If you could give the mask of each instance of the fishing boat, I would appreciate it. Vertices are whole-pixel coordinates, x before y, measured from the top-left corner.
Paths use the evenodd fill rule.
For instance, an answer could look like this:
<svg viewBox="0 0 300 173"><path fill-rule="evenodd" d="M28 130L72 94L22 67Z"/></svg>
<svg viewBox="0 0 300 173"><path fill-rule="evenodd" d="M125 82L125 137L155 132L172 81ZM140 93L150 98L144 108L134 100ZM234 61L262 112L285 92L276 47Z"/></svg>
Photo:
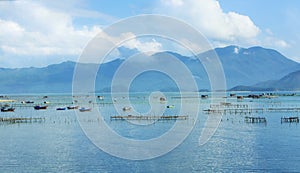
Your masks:
<svg viewBox="0 0 300 173"><path fill-rule="evenodd" d="M91 108L88 108L82 107L78 110L81 112L84 112L91 111Z"/></svg>
<svg viewBox="0 0 300 173"><path fill-rule="evenodd" d="M201 95L201 98L204 99L208 98L208 95Z"/></svg>
<svg viewBox="0 0 300 173"><path fill-rule="evenodd" d="M57 110L66 110L66 107L59 107L57 108L55 109Z"/></svg>
<svg viewBox="0 0 300 173"><path fill-rule="evenodd" d="M98 96L99 101L100 100L104 100L104 96Z"/></svg>
<svg viewBox="0 0 300 173"><path fill-rule="evenodd" d="M160 97L160 101L162 102L166 101L166 98L164 97Z"/></svg>
<svg viewBox="0 0 300 173"><path fill-rule="evenodd" d="M70 110L71 109L78 109L80 107L78 106L69 106L66 108Z"/></svg>
<svg viewBox="0 0 300 173"><path fill-rule="evenodd" d="M172 105L168 105L167 108L174 108L176 106Z"/></svg>
<svg viewBox="0 0 300 173"><path fill-rule="evenodd" d="M42 106L36 105L38 106L34 106L34 109L37 110L43 110L47 109L48 106Z"/></svg>
<svg viewBox="0 0 300 173"><path fill-rule="evenodd" d="M2 112L14 112L15 108L13 108L13 102L15 102L15 100L0 100L1 113Z"/></svg>
<svg viewBox="0 0 300 173"><path fill-rule="evenodd" d="M33 104L35 102L33 101L27 101L24 103L29 104Z"/></svg>
<svg viewBox="0 0 300 173"><path fill-rule="evenodd" d="M21 104L33 104L35 102L33 101L21 101Z"/></svg>
<svg viewBox="0 0 300 173"><path fill-rule="evenodd" d="M243 96L237 96L237 99L242 100L243 98Z"/></svg>
<svg viewBox="0 0 300 173"><path fill-rule="evenodd" d="M15 108L11 107L2 107L1 110L1 112L14 112Z"/></svg>
<svg viewBox="0 0 300 173"><path fill-rule="evenodd" d="M131 109L131 107L125 106L125 108L124 106L122 110L125 111L130 111Z"/></svg>

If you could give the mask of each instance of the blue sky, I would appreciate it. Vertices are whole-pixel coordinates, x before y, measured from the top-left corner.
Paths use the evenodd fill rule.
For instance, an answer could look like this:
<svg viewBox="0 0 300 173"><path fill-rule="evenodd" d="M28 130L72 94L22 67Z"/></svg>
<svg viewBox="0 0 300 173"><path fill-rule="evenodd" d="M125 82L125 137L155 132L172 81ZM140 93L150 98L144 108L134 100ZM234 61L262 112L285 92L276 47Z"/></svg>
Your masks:
<svg viewBox="0 0 300 173"><path fill-rule="evenodd" d="M17 67L42 66L69 60L76 61L79 56L86 45L92 38L104 28L115 22L128 17L141 14L160 14L174 17L184 21L196 28L206 36L213 47L223 47L229 45L237 45L242 47L261 46L277 50L286 56L296 61L300 62L300 37L299 30L300 24L299 20L300 14L300 1L294 0L290 0L282 2L276 2L269 0L252 0L247 1L225 0L157 0L151 1L141 0L123 1L103 0L94 1L72 0L65 1L0 1L0 67L6 67L13 68ZM137 40L128 48L134 48L135 45L138 50L145 50L145 48L153 46L158 52L162 46L155 40L144 43Z"/></svg>

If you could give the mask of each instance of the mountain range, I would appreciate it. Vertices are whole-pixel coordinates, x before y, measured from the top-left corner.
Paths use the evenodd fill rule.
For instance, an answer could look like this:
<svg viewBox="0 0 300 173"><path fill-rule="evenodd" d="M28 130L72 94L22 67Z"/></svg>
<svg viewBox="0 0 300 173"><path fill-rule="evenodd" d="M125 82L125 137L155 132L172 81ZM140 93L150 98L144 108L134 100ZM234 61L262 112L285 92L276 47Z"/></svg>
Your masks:
<svg viewBox="0 0 300 173"><path fill-rule="evenodd" d="M295 72L290 73L287 75L278 80L271 80L258 83L254 85L248 86L237 86L233 88L232 88L229 90L236 91L275 91L279 90L284 91L293 91L300 90L300 70Z"/></svg>
<svg viewBox="0 0 300 173"><path fill-rule="evenodd" d="M151 65L150 62L154 65L160 66L167 69L176 69L177 73L175 75L176 79L184 82L186 76L183 76L182 69L176 67L176 63L167 62L166 57L171 55L179 60L190 70L197 83L199 89L210 90L210 83L205 70L201 62L201 58L209 57L210 54L216 52L223 66L228 89L237 90L266 90L270 89L285 90L295 90L300 89L300 64L287 58L275 50L259 47L243 48L236 46L230 46L222 48L218 48L199 54L200 60L194 57L188 57L172 52L161 52L151 55L144 55L137 61L133 61L127 64L128 73L137 69L143 66ZM58 64L55 64L40 68L30 67L32 68L19 68L15 69L5 68L0 68L0 93L41 93L48 92L63 93L72 91L72 86L73 74L76 64L75 62L69 61ZM139 74L132 82L129 89L132 91L177 91L179 90L175 80L163 73L154 70ZM101 64L96 78L95 87L98 92L109 92L113 76L121 65L129 57L138 51L126 48L119 49L124 56L102 64ZM97 64L82 64L88 69L90 67L94 68L98 66ZM190 90L188 82L184 87L187 91ZM119 83L120 90L127 87ZM126 78L126 74L122 77Z"/></svg>

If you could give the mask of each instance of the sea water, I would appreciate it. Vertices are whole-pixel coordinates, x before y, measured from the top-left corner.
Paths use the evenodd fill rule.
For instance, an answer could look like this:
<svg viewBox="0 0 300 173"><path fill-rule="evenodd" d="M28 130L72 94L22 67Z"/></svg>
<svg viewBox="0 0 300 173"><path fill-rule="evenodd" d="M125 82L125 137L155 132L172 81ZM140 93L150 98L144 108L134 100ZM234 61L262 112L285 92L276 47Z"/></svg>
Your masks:
<svg viewBox="0 0 300 173"><path fill-rule="evenodd" d="M208 99L200 99L200 111L193 129L184 141L173 150L159 157L151 159L134 161L113 156L100 149L86 136L77 119L76 110L57 111L56 108L72 105L81 104L73 101L83 99L87 101L85 106L100 110L104 120L115 132L127 138L142 140L147 140L161 135L168 131L174 124L176 120L161 120L146 126L136 125L124 120L111 120L110 116L120 114L115 108L114 104L120 103L127 95L122 94L112 97L108 94L100 94L104 97L103 101L88 94L75 97L68 95L49 94L29 95L9 95L9 99L14 99L15 112L0 112L0 117L23 117L44 118L43 122L15 123L0 123L0 172L249 172L300 172L300 131L298 123L281 123L281 117L299 116L297 111L266 111L270 108L300 108L300 97L298 92L296 96L280 96L273 98L265 98L255 99L245 98L241 100L229 97L225 100L231 104L248 105L248 109L262 108L264 111L252 111L248 113L223 113L221 121L214 135L203 145L199 145L199 138L208 116L215 116L202 111L211 107L210 94ZM150 95L143 93L135 93L129 95L132 107L142 115L150 109L149 100ZM164 115L177 115L184 99L178 99L179 93L166 93L167 105L174 105L173 109L165 109ZM267 118L267 123L245 123L245 116L262 117ZM34 110L33 105L41 104L45 101L50 102L47 110ZM21 101L32 100L35 104L21 104ZM92 126L97 125L97 121L86 120ZM177 120L185 122L187 126L191 125L191 120ZM254 93L237 93L241 95L246 95ZM188 103L194 105L191 98ZM131 112L122 112L126 116ZM165 147L163 143L160 147Z"/></svg>

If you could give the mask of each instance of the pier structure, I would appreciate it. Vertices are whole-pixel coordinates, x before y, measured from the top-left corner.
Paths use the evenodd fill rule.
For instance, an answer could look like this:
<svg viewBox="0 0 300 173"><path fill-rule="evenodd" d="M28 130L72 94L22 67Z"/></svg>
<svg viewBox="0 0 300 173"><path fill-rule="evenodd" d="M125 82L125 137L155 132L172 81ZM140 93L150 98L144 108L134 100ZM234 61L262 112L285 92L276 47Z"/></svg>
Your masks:
<svg viewBox="0 0 300 173"><path fill-rule="evenodd" d="M188 116L186 115L181 115L183 116L177 115L167 115L157 116L141 115L127 115L125 116L119 115L115 116L111 116L110 119L113 120L187 120L188 118Z"/></svg>
<svg viewBox="0 0 300 173"><path fill-rule="evenodd" d="M15 117L12 117L8 118L0 118L0 123L40 123L45 121L45 118L31 118L33 117L27 118Z"/></svg>
<svg viewBox="0 0 300 173"><path fill-rule="evenodd" d="M262 108L249 108L245 109L235 108L229 108L225 109L207 109L203 110L205 113L210 114L217 114L215 113L222 114L252 114L253 112L258 113L263 113L264 111L264 109Z"/></svg>

